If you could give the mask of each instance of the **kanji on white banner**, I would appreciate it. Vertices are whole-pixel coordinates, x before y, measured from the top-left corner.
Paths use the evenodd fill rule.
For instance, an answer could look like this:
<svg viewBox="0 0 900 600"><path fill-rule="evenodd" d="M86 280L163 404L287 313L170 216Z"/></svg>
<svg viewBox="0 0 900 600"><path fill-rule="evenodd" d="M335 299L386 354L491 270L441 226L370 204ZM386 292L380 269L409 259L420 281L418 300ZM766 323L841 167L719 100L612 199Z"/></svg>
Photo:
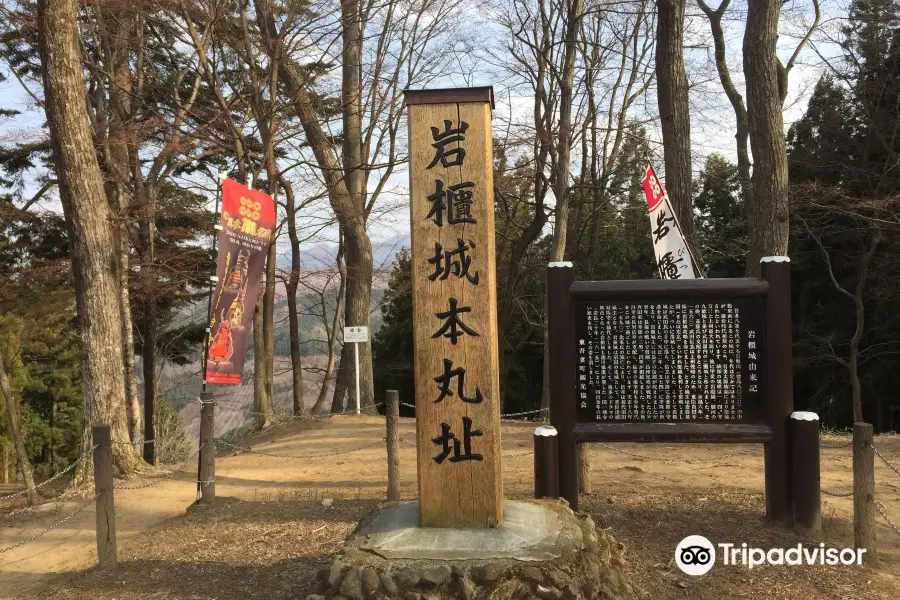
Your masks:
<svg viewBox="0 0 900 600"><path fill-rule="evenodd" d="M642 182L648 205L648 212L651 224L651 238L653 243L657 268L662 279L695 279L695 270L691 254L679 226L665 189L658 179L651 165L648 163Z"/></svg>

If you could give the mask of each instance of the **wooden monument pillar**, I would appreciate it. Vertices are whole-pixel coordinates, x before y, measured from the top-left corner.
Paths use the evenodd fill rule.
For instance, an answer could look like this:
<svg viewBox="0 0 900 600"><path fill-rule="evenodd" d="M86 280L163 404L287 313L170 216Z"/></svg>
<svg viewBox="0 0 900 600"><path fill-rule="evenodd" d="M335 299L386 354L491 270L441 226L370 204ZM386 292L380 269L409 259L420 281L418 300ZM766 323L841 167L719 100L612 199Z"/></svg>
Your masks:
<svg viewBox="0 0 900 600"><path fill-rule="evenodd" d="M500 447L499 398L491 118L493 92L491 87L433 90L406 90L404 101L408 104L413 305L420 525L424 527L476 528L499 527L504 519Z"/></svg>

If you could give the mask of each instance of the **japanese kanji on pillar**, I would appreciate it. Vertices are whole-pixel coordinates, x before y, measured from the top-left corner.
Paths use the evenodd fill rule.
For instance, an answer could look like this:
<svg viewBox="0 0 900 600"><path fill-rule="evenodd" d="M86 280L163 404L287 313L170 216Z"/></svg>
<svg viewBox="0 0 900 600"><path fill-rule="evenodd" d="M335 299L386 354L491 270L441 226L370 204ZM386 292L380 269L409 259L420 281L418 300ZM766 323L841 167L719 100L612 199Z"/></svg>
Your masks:
<svg viewBox="0 0 900 600"><path fill-rule="evenodd" d="M406 90L409 125L410 180L413 305L420 525L426 527L480 528L501 526L504 513L500 453L499 396L491 120L493 93L490 87L435 90Z"/></svg>

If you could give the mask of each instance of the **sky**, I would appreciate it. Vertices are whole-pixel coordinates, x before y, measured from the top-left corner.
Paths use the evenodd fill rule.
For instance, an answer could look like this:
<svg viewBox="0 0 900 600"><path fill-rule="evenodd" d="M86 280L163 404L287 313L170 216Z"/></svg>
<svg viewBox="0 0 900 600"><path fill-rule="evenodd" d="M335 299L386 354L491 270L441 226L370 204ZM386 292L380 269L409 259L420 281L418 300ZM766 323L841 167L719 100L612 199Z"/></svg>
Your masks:
<svg viewBox="0 0 900 600"><path fill-rule="evenodd" d="M734 117L731 107L722 91L714 70L708 22L697 6L689 1L686 14L686 67L691 88L692 114L691 140L695 175L700 171L708 153L719 152L734 161ZM784 112L785 128L802 115L814 84L823 71L822 57L835 57L840 51L833 42L840 23L838 16L846 13L845 0L826 0L822 5L822 21L819 32L801 54L789 78L789 93ZM376 267L387 264L400 246L408 245L409 223L407 190L409 173L401 166L388 180L384 199L369 225L376 258ZM20 110L20 116L0 122L0 144L40 139L46 135L43 112L12 76L4 82L0 82L0 94L4 107ZM494 85L497 99L494 122L495 132L508 120L529 121L532 100L510 92L496 70L488 65L480 69L476 61L465 77L453 76L432 83L430 87ZM784 6L780 30L779 55L785 62L812 21L812 0L789 2ZM742 59L743 25L747 0L734 0L724 21L727 59L737 86L743 91ZM317 237L304 246L305 269L328 261L333 252L337 233L334 226L326 226ZM303 231L318 230L330 217L330 210L323 204L302 214L300 226ZM652 85L642 102L638 102L631 112L634 118L653 117L656 103L656 87ZM489 45L489 51L495 55L503 50L502 30L488 20L479 24L496 33ZM299 182L297 190L298 199L318 193L317 184ZM56 211L60 209L57 195L53 192L40 202L40 209ZM649 126L650 141L658 143L662 140L655 120ZM32 179L25 183L24 195L29 196L39 187ZM279 245L282 265L287 255L285 238ZM207 181L204 185L212 209L213 187ZM661 157L657 157L657 170L663 173ZM199 182L184 182L186 186Z"/></svg>

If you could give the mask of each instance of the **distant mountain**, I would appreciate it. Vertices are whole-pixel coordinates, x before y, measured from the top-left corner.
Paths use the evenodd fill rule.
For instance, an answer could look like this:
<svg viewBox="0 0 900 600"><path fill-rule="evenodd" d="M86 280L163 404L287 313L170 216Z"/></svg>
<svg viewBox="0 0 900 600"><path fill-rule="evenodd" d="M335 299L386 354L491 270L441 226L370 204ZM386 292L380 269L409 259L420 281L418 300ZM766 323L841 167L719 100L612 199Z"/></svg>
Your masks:
<svg viewBox="0 0 900 600"><path fill-rule="evenodd" d="M301 270L306 271L315 271L332 266L337 252L338 244L330 242L320 242L315 244L301 245ZM373 262L376 271L383 270L389 271L396 254L404 247L410 248L410 239L408 234L401 234L392 237L373 241ZM290 248L286 243L279 246L277 265L279 269L290 269Z"/></svg>

